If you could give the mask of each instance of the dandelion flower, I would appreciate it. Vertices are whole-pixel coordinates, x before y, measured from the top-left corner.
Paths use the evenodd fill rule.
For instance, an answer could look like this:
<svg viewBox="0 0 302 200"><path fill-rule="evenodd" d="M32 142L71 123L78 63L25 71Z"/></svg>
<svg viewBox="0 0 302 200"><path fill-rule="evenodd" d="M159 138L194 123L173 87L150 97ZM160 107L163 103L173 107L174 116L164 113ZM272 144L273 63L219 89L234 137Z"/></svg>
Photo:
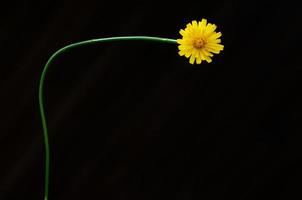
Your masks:
<svg viewBox="0 0 302 200"><path fill-rule="evenodd" d="M182 39L178 39L177 42L179 45L178 47L180 56L184 56L191 59L188 60L192 64L196 63L199 64L204 60L208 62L208 63L212 62L211 56L212 58L213 54L219 54L221 50L223 50L224 46L220 44L221 42L220 38L222 34L219 32L215 32L216 28L217 28L215 24L207 23L207 19L203 19L199 22L195 21L195 20L188 24L185 29L181 29L179 33L182 35Z"/></svg>

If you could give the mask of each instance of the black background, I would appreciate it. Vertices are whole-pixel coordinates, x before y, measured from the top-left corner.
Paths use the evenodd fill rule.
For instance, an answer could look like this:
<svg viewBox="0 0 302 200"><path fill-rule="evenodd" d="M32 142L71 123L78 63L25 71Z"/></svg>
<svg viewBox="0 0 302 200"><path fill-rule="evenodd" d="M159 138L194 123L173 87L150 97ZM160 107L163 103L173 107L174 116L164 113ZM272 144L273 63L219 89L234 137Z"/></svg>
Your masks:
<svg viewBox="0 0 302 200"><path fill-rule="evenodd" d="M298 61L300 48L298 44L301 36L301 18L299 7L289 2L277 1L225 1L175 2L170 4L146 2L142 3L89 1L20 1L1 7L0 42L1 57L0 76L1 111L0 134L0 200L15 199L43 199L44 149L38 106L38 82L43 66L52 53L70 43L96 38L116 36L141 35L175 38L179 37L178 31L192 20L204 18L218 26L225 48L222 53L214 57L212 64L190 65L186 58L178 56L177 45L144 42L125 42L88 46L74 50L60 57L48 71L45 90L45 104L50 136L51 158L50 199L110 199L114 200L137 199L256 199L260 197L268 199L292 199L301 189L301 127L301 65Z"/></svg>

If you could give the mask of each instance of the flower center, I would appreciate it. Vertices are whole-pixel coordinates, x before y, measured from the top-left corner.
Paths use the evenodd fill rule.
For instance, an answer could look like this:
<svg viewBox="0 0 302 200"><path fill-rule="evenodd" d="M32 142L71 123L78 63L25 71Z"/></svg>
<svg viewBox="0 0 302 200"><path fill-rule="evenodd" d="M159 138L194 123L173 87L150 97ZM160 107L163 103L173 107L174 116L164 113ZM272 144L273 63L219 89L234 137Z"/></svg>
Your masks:
<svg viewBox="0 0 302 200"><path fill-rule="evenodd" d="M198 49L202 48L204 46L205 42L202 38L200 38L196 39L193 43L193 46Z"/></svg>

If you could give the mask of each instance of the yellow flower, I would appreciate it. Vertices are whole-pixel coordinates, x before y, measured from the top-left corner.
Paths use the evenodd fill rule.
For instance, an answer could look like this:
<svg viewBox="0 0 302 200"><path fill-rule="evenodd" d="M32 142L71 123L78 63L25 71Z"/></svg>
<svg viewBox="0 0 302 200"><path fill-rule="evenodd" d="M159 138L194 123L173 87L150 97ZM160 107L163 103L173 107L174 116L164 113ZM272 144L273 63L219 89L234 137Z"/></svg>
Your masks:
<svg viewBox="0 0 302 200"><path fill-rule="evenodd" d="M221 50L223 50L224 46L220 44L221 42L220 38L222 34L219 32L215 32L216 28L216 25L209 23L207 25L207 19L203 19L199 22L195 21L195 20L188 24L184 30L182 28L179 33L183 36L182 39L178 39L177 42L179 45L178 47L180 56L184 56L188 58L190 57L189 62L194 65L195 59L197 64L200 64L204 60L208 62L208 63L212 62L211 56L212 58L213 54L211 53L219 54Z"/></svg>

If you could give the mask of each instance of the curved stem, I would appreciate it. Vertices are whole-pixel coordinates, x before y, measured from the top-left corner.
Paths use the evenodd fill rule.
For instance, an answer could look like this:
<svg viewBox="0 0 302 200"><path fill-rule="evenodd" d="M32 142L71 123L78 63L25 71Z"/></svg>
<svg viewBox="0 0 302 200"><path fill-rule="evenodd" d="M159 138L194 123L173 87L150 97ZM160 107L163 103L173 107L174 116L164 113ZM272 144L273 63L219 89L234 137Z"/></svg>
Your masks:
<svg viewBox="0 0 302 200"><path fill-rule="evenodd" d="M115 37L95 39L79 42L68 45L60 49L53 54L48 60L44 67L40 78L39 87L39 106L42 123L43 132L45 149L45 171L44 200L48 200L49 189L50 159L50 152L48 134L47 126L44 108L43 97L43 92L45 79L47 71L51 63L61 54L71 49L85 45L101 43L105 42L118 41L140 40L145 41L150 41L164 43L171 43L176 44L176 40L172 39L156 37L140 36L126 36L124 37Z"/></svg>

